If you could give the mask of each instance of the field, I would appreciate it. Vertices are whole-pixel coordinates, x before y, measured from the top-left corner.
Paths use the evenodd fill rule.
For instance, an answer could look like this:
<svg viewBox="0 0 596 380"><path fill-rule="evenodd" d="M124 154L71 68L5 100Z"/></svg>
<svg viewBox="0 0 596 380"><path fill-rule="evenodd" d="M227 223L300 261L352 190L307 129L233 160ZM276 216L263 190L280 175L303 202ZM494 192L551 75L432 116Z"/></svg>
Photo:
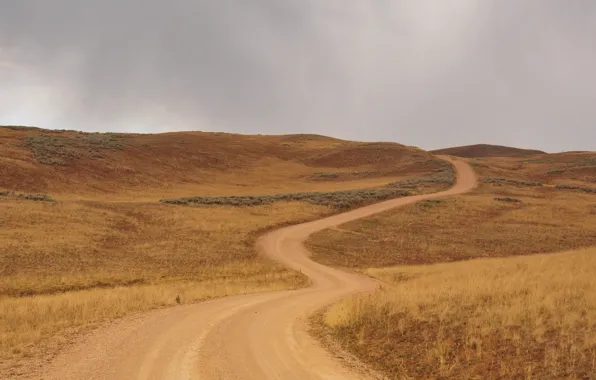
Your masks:
<svg viewBox="0 0 596 380"><path fill-rule="evenodd" d="M308 242L316 260L364 272L385 282L384 290L370 295L359 295L335 305L326 313L321 321L327 333L362 359L396 379L417 378L507 379L590 378L596 373L596 282L592 273L596 267L596 195L581 189L594 187L591 178L596 177L596 165L591 164L596 155L585 152L525 157L471 159L471 163L478 172L481 184L473 193L446 199L429 201L346 224L314 235ZM578 190L557 186L564 183L573 184Z"/></svg>
<svg viewBox="0 0 596 380"><path fill-rule="evenodd" d="M25 374L55 353L78 334L111 319L151 309L175 305L177 295L185 303L234 294L301 287L306 285L305 277L260 257L254 249L254 241L263 231L282 225L309 220L382 199L441 189L450 186L450 166L421 150L397 144L348 142L320 136L249 136L193 132L156 135L87 134L69 131L50 131L18 127L0 128L0 244L0 377ZM401 187L402 181L416 182L416 186Z"/></svg>
<svg viewBox="0 0 596 380"><path fill-rule="evenodd" d="M324 317L331 335L363 359L397 379L421 378L494 379L590 379L596 371L596 279L593 274L596 263L596 250L592 248L566 253L499 259L486 259L446 264L367 270L366 273L387 282L385 290L366 296L359 296L333 306Z"/></svg>

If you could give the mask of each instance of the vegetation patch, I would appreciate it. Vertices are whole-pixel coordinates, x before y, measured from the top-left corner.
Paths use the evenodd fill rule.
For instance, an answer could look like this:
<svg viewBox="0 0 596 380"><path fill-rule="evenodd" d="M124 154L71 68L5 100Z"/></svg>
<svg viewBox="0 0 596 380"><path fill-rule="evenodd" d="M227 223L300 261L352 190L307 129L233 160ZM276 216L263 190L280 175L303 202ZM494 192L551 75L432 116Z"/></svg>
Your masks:
<svg viewBox="0 0 596 380"><path fill-rule="evenodd" d="M438 199L428 199L430 200L425 200L417 203L417 206L420 207L425 208L432 207L438 205L442 203L442 200Z"/></svg>
<svg viewBox="0 0 596 380"><path fill-rule="evenodd" d="M560 169L558 170L551 170L546 173L550 175L555 175L564 173L564 170L560 170Z"/></svg>
<svg viewBox="0 0 596 380"><path fill-rule="evenodd" d="M523 202L519 199L510 197L497 197L493 199L496 201L513 203L521 203Z"/></svg>
<svg viewBox="0 0 596 380"><path fill-rule="evenodd" d="M236 196L194 197L167 199L162 199L161 202L170 204L183 205L220 205L243 206L259 206L284 201L302 201L317 205L326 206L338 209L346 209L388 199L406 196L410 194L408 191L395 189L366 189L362 190L353 190L329 192L308 192L253 196Z"/></svg>
<svg viewBox="0 0 596 380"><path fill-rule="evenodd" d="M4 128L16 131L43 131L43 129L37 127L27 126L6 125L5 125L1 126L0 127L3 128Z"/></svg>
<svg viewBox="0 0 596 380"><path fill-rule="evenodd" d="M565 190L571 190L582 191L586 193L596 193L596 188L587 187L571 185L561 184L555 186L556 189Z"/></svg>
<svg viewBox="0 0 596 380"><path fill-rule="evenodd" d="M474 167L478 167L487 168L490 166L488 165L477 161L473 161L469 163L471 164L470 165Z"/></svg>
<svg viewBox="0 0 596 380"><path fill-rule="evenodd" d="M511 184L521 186L536 187L543 186L543 182L525 181L516 179L506 178L501 178L489 177L484 180L485 183L500 184Z"/></svg>
<svg viewBox="0 0 596 380"><path fill-rule="evenodd" d="M379 174L379 171L358 171L356 172L319 172L311 174L311 178L316 180L333 179L361 178L366 177L374 176Z"/></svg>
<svg viewBox="0 0 596 380"><path fill-rule="evenodd" d="M587 157L577 163L577 166L584 167L591 167L596 166L596 157Z"/></svg>
<svg viewBox="0 0 596 380"><path fill-rule="evenodd" d="M123 147L120 140L122 136L116 134L90 133L81 133L73 137L67 136L55 136L45 135L29 136L25 138L24 145L29 148L39 163L47 165L65 165L68 160L80 159L84 157L95 158L103 158L102 151L109 150L121 150Z"/></svg>
<svg viewBox="0 0 596 380"><path fill-rule="evenodd" d="M444 167L440 169L434 174L428 177L416 178L405 180L392 182L387 185L388 187L397 188L413 189L425 184L437 184L454 185L456 176L453 167L447 163Z"/></svg>
<svg viewBox="0 0 596 380"><path fill-rule="evenodd" d="M36 201L51 202L56 202L53 198L47 194L37 194L17 193L9 191L0 190L0 197L8 198L12 198L28 200Z"/></svg>

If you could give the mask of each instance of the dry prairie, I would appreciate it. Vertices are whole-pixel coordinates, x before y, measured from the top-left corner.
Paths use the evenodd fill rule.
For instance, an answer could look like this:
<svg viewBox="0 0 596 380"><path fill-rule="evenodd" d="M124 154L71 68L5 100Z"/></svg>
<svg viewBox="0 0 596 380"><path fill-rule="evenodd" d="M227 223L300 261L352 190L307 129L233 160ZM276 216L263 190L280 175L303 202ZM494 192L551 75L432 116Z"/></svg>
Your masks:
<svg viewBox="0 0 596 380"><path fill-rule="evenodd" d="M301 287L306 284L305 278L260 257L252 245L257 235L277 226L314 219L339 211L330 204L284 201L254 206L211 205L181 206L162 203L163 198L197 196L262 195L303 192L331 192L352 189L376 189L394 181L429 177L444 169L444 163L423 150L397 144L352 142L311 135L277 136L253 136L195 132L149 135L91 134L69 131L53 131L16 127L0 128L0 361L0 377L26 374L29 367L52 355L77 334L106 321L136 312L175 305L178 294L183 303L234 294ZM413 191L425 192L444 187L442 183L426 183ZM376 200L357 195L356 200L364 203Z"/></svg>
<svg viewBox="0 0 596 380"><path fill-rule="evenodd" d="M581 152L534 157L488 158L470 160L479 174L480 187L472 193L447 199L425 202L353 222L314 235L307 242L317 261L362 271L385 282L384 290L370 295L359 295L334 305L325 315L323 321L326 332L367 362L396 379L418 378L499 379L592 378L596 373L596 284L593 273L596 268L596 194L574 189L556 188L558 183L575 183L581 188L593 186L589 178L596 177L596 165L591 165L596 154Z"/></svg>

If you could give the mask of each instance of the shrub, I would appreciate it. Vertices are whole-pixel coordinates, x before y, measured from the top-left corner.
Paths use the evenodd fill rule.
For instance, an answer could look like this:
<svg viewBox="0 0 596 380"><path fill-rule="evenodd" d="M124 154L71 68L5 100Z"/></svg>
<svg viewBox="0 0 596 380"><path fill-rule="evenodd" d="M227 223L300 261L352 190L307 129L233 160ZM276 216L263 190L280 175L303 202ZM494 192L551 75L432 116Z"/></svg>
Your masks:
<svg viewBox="0 0 596 380"><path fill-rule="evenodd" d="M493 199L501 202L519 203L523 202L522 201L518 199L510 197L497 197Z"/></svg>
<svg viewBox="0 0 596 380"><path fill-rule="evenodd" d="M447 184L452 185L455 181L455 173L452 166L449 163L448 166L443 168L438 172L428 177L417 178L399 181L392 182L387 185L388 187L401 188L416 188L421 185L426 184Z"/></svg>
<svg viewBox="0 0 596 380"><path fill-rule="evenodd" d="M123 148L119 140L119 135L96 133L80 133L74 137L66 136L57 136L45 135L29 136L25 138L24 146L29 148L38 162L47 165L65 165L65 160L78 159L86 156L92 158L99 158L103 157L99 152L103 150L119 150Z"/></svg>
<svg viewBox="0 0 596 380"><path fill-rule="evenodd" d="M330 192L307 192L280 194L257 196L232 196L194 197L167 199L162 199L161 202L170 204L183 205L220 205L243 206L254 206L272 203L282 201L303 201L318 205L328 206L337 209L346 209L373 202L410 195L408 191L393 189L365 189L363 190L354 190Z"/></svg>
<svg viewBox="0 0 596 380"><path fill-rule="evenodd" d="M55 201L49 195L45 194L19 194L18 197L27 200L40 201L51 202Z"/></svg>
<svg viewBox="0 0 596 380"><path fill-rule="evenodd" d="M547 174L552 175L561 174L565 171L563 170L550 170L552 171L548 171Z"/></svg>
<svg viewBox="0 0 596 380"><path fill-rule="evenodd" d="M556 189L565 190L575 190L582 191L588 193L596 193L596 188L584 187L580 186L570 185L561 184L555 186Z"/></svg>
<svg viewBox="0 0 596 380"><path fill-rule="evenodd" d="M522 186L527 186L532 187L543 186L543 183L539 182L525 181L516 179L500 178L489 177L484 180L485 183L497 183L510 184Z"/></svg>
<svg viewBox="0 0 596 380"><path fill-rule="evenodd" d="M36 201L55 202L56 201L47 194L36 194L16 193L5 190L0 190L0 196L3 197L13 197L19 199L29 200Z"/></svg>
<svg viewBox="0 0 596 380"><path fill-rule="evenodd" d="M319 172L311 174L311 178L316 179L333 179L351 177L365 177L377 175L379 174L379 171L361 171L359 172Z"/></svg>

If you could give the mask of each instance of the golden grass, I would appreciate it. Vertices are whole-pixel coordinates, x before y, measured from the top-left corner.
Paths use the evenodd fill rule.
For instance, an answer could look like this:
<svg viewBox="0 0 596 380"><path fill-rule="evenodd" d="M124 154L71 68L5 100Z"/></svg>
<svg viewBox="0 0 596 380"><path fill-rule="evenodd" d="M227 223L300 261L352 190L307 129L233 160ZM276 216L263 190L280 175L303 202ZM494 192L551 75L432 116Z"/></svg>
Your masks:
<svg viewBox="0 0 596 380"><path fill-rule="evenodd" d="M306 279L299 274L274 265L268 262L255 261L234 263L226 266L209 269L205 271L207 279L174 281L142 285L104 289L97 289L21 298L5 297L0 299L0 373L19 375L22 371L19 366L31 359L50 355L77 333L106 321L136 312L176 305L176 296L180 296L182 304L231 295L296 288L304 286Z"/></svg>
<svg viewBox="0 0 596 380"><path fill-rule="evenodd" d="M83 328L133 312L174 304L177 293L187 302L234 294L301 287L307 280L301 275L258 257L253 246L254 237L263 230L276 226L320 217L331 212L327 207L295 202L252 207L180 207L161 204L78 202L43 203L5 200L0 200L0 223L3 227L0 237L0 357L7 368L13 366L21 359L37 355L41 350L38 345L75 328Z"/></svg>
<svg viewBox="0 0 596 380"><path fill-rule="evenodd" d="M332 334L366 361L385 371L396 379L424 378L491 379L552 379L557 378L580 379L591 378L596 371L596 249L592 248L568 253L499 259L483 259L457 263L365 270L368 274L389 283L384 290L370 295L360 295L334 305L325 316L325 321Z"/></svg>
<svg viewBox="0 0 596 380"><path fill-rule="evenodd" d="M505 158L474 160L482 184L471 194L413 205L342 225L337 228L316 234L307 242L318 261L360 270L386 283L382 290L371 294L355 296L332 306L320 321L328 333L365 361L396 379L428 378L487 379L587 379L596 375L596 246L596 195L561 190L548 186L562 180L559 172L559 178L547 179L548 164L567 165L567 181L592 169L577 164L592 158L593 154L548 156L545 161L526 163L524 158ZM533 187L510 183L482 183L487 176L546 182L544 187Z"/></svg>
<svg viewBox="0 0 596 380"><path fill-rule="evenodd" d="M0 198L0 374L27 372L19 364L52 353L69 334L127 314L174 304L177 294L185 303L232 294L301 287L306 284L306 277L260 258L254 250L254 238L265 230L281 225L315 219L337 211L328 207L296 202L247 207L221 206L183 207L158 203L159 199L203 195L252 195L373 188L398 180L431 175L443 167L443 163L422 150L397 144L352 142L312 135L261 136L192 132L145 135L112 135L16 128L0 128L0 190L24 193L47 193L58 202L34 202L10 196ZM366 173L335 178L313 175L320 173ZM433 191L431 186L420 191Z"/></svg>
<svg viewBox="0 0 596 380"><path fill-rule="evenodd" d="M330 213L328 208L299 202L251 207L179 207L156 203L64 202L56 204L0 201L0 224L4 227L0 236L0 295L14 296L49 293L97 287L191 279L200 280L232 275L230 264L255 259L257 254L253 248L253 235L262 229L286 223L312 219ZM226 271L219 273L219 267L227 267Z"/></svg>
<svg viewBox="0 0 596 380"><path fill-rule="evenodd" d="M396 265L427 264L483 257L494 257L555 252L588 246L596 244L596 211L594 195L564 192L551 188L531 189L506 186L493 186L483 185L477 193L416 204L345 224L336 229L322 231L312 236L307 243L313 253L313 259L325 263L345 267L372 267ZM522 203L506 202L494 200L508 197L519 199Z"/></svg>

